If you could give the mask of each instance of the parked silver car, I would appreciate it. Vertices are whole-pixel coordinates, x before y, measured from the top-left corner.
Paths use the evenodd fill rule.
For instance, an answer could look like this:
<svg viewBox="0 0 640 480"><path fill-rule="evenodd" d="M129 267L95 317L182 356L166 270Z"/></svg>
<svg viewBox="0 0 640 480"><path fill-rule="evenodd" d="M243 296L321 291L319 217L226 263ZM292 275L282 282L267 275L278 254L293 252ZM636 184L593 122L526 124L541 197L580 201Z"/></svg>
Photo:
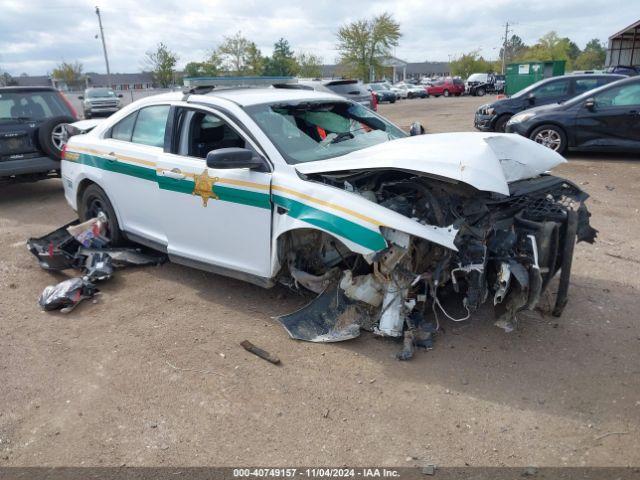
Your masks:
<svg viewBox="0 0 640 480"><path fill-rule="evenodd" d="M122 94L116 94L111 88L89 88L85 90L84 95L77 97L84 102L82 104L85 119L90 117L103 115L107 116L117 111L122 107L122 103L119 98L122 98Z"/></svg>

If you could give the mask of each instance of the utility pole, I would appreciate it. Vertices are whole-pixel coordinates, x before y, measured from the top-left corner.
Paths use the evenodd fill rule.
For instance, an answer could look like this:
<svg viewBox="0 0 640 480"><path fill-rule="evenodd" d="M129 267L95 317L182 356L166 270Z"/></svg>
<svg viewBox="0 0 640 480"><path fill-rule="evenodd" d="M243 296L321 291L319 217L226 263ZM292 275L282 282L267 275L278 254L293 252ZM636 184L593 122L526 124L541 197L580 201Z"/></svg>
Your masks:
<svg viewBox="0 0 640 480"><path fill-rule="evenodd" d="M503 75L505 74L505 70L506 54L508 41L509 27L509 22L507 21L505 25L505 30L503 46L502 59L502 65L501 74Z"/></svg>
<svg viewBox="0 0 640 480"><path fill-rule="evenodd" d="M111 80L109 64L104 34L101 18L100 11L98 5L94 8L98 18L101 38L106 67L108 87L111 88Z"/></svg>

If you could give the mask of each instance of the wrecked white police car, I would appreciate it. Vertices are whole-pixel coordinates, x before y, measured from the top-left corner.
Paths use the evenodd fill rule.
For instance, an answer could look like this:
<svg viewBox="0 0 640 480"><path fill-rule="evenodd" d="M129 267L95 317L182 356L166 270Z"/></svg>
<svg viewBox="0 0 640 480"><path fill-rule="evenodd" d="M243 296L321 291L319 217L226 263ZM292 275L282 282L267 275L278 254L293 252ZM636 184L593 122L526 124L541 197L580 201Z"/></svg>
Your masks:
<svg viewBox="0 0 640 480"><path fill-rule="evenodd" d="M545 173L565 160L558 154L518 135L469 133L410 136L371 110L337 96L302 89L222 89L205 94L172 93L139 100L103 121L83 121L68 127L74 135L67 141L62 164L62 176L67 200L84 221L102 212L108 218L108 235L113 246L127 239L167 252L173 261L269 287L280 282L320 294L304 309L279 319L293 338L314 341L336 341L356 337L361 327L386 336L405 338L399 359L411 358L415 346L429 346L439 314L455 318L443 298L458 298L458 317L466 318L487 299L495 305L498 325L511 330L517 311L533 308L555 273L561 271L555 314L561 314L566 298L575 239L593 242L595 236L584 202L588 196L571 182Z"/></svg>

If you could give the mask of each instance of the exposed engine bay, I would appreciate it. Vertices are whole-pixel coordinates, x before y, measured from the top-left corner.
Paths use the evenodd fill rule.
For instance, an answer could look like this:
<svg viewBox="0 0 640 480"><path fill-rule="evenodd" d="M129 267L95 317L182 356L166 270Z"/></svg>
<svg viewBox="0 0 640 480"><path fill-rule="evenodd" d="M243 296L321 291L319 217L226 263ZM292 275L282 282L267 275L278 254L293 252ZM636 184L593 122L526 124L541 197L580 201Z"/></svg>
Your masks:
<svg viewBox="0 0 640 480"><path fill-rule="evenodd" d="M411 359L416 347L430 348L441 319L465 321L487 300L494 305L496 325L509 332L516 328L518 311L534 309L554 276L561 272L553 315L560 316L566 304L575 241L594 242L597 232L589 224L590 215L584 203L588 195L571 182L549 174L509 183L510 196L480 191L468 185L403 171L385 170L308 174L307 179L349 191L427 226L450 227L458 230L454 241L457 251L393 229L381 227L388 248L370 255L357 255L329 235L316 231L297 232L283 238L280 280L295 288L302 287L317 293L318 297L302 309L279 319L293 338L319 342L341 341L358 336L361 328L383 336L403 339L403 347L396 357L402 360Z"/></svg>

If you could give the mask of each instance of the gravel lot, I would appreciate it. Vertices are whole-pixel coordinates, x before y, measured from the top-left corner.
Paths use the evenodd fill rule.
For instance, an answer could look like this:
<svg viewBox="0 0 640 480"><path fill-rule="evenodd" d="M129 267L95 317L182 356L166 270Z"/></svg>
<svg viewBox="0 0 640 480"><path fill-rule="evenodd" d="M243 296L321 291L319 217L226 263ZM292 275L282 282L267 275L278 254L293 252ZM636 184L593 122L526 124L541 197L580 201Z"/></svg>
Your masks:
<svg viewBox="0 0 640 480"><path fill-rule="evenodd" d="M432 462L442 466L487 465L528 466L640 466L640 338L639 313L640 265L640 164L634 156L574 155L556 172L580 184L591 194L592 225L601 231L596 244L577 247L569 303L560 320L538 311L522 314L519 329L509 335L493 326L489 313L483 311L466 324L445 324L432 352L419 352L412 362L395 361L396 343L364 333L358 340L337 344L314 344L292 341L272 316L289 312L306 302L280 287L268 290L176 265L122 271L103 287L98 303L86 302L69 315L41 313L35 302L43 288L64 278L41 270L23 243L28 237L41 235L74 218L57 180L1 188L0 195L0 465L90 466L97 465L339 466L344 465L411 466ZM430 132L472 130L472 112L489 98L410 99L380 108L381 112L403 126L420 119ZM244 338L280 356L283 365L276 367L244 351L239 345Z"/></svg>

